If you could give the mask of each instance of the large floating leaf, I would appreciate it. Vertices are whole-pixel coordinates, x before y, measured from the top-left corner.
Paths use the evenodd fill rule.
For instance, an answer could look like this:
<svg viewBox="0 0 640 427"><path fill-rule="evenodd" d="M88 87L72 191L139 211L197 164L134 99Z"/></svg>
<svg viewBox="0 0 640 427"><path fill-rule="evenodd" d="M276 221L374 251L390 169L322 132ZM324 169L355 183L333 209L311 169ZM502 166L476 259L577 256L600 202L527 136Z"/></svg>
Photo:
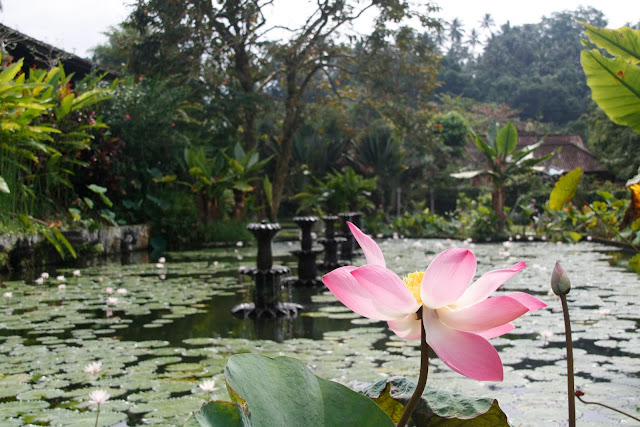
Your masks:
<svg viewBox="0 0 640 427"><path fill-rule="evenodd" d="M236 405L230 402L214 401L206 404L197 412L191 416L184 427L247 427L252 425L246 414Z"/></svg>
<svg viewBox="0 0 640 427"><path fill-rule="evenodd" d="M342 385L320 378L313 374L305 364L295 359L286 357L271 358L255 354L241 354L230 357L225 372L228 389L234 403L247 408L253 426L328 426L332 425L373 426L393 426L391 419L370 399Z"/></svg>
<svg viewBox="0 0 640 427"><path fill-rule="evenodd" d="M614 58L604 56L600 51L594 49L581 51L581 63L587 79L587 84L591 88L594 101L602 108L612 121L618 124L629 126L636 132L640 133L640 65L640 30L633 30L627 27L616 30L602 29L583 23L590 41L599 47L607 50Z"/></svg>
<svg viewBox="0 0 640 427"><path fill-rule="evenodd" d="M557 211L562 210L564 206L575 194L579 183L583 174L582 169L578 167L560 178L556 183L550 195L549 204L550 208Z"/></svg>
<svg viewBox="0 0 640 427"><path fill-rule="evenodd" d="M412 416L414 423L421 426L442 426L449 427L461 425L470 426L508 426L507 417L499 406L497 400L486 398L474 398L427 387ZM404 410L406 404L415 390L416 383L400 376L381 380L364 389L362 393L372 399L391 417L394 422L398 422Z"/></svg>

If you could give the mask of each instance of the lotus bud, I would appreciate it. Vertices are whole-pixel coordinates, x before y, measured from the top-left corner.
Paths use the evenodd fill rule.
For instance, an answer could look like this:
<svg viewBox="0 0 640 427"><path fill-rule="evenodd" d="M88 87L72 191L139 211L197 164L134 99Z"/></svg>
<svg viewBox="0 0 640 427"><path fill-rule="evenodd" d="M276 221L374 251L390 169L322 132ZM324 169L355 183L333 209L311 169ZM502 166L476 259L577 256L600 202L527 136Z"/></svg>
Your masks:
<svg viewBox="0 0 640 427"><path fill-rule="evenodd" d="M565 271L558 262L556 262L551 278L551 287L553 291L556 295L564 295L568 294L571 288L571 283L569 278Z"/></svg>

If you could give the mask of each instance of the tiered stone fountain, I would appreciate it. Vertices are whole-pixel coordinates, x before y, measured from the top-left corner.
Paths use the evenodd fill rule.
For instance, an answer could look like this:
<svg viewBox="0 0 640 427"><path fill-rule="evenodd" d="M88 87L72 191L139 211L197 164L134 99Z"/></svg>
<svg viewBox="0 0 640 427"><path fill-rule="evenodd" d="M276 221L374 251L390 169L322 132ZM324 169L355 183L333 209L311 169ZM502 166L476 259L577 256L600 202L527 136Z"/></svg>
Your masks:
<svg viewBox="0 0 640 427"><path fill-rule="evenodd" d="M346 212L344 213L339 213L338 217L342 219L341 229L343 236L344 240L341 245L340 258L346 261L351 262L354 256L355 240L346 222L351 222L358 226L359 226L359 220L362 214L357 212Z"/></svg>
<svg viewBox="0 0 640 427"><path fill-rule="evenodd" d="M287 278L282 282L296 286L313 286L322 284L322 280L317 275L317 271L316 258L318 253L322 252L322 249L313 249L313 240L311 232L313 226L318 221L318 217L294 217L293 222L300 228L302 233L301 238L301 249L290 252L298 258L298 276Z"/></svg>
<svg viewBox="0 0 640 427"><path fill-rule="evenodd" d="M328 215L322 217L325 224L325 236L318 239L318 242L324 246L324 261L318 265L322 270L330 271L334 269L349 264L343 261L338 258L338 245L346 241L347 238L336 236L335 231L335 224L339 219L339 217L334 215Z"/></svg>
<svg viewBox="0 0 640 427"><path fill-rule="evenodd" d="M290 273L289 267L281 266L273 266L273 258L271 244L273 238L281 228L279 224L268 223L264 221L260 223L251 223L246 227L256 238L258 242L257 267L241 267L239 272L253 277L255 282L254 302L236 305L231 311L234 315L246 318L251 317L258 318L295 317L302 306L294 303L280 301L280 277Z"/></svg>

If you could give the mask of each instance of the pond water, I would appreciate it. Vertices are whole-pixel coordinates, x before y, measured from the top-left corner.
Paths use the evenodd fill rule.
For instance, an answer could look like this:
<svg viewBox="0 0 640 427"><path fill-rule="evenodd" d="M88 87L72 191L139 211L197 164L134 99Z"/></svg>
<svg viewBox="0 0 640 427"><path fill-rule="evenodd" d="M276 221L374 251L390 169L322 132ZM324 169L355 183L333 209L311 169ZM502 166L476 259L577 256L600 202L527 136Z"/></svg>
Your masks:
<svg viewBox="0 0 640 427"><path fill-rule="evenodd" d="M230 354L253 352L271 356L288 355L304 361L317 375L355 387L395 374L416 379L419 367L418 344L399 339L389 332L385 322L368 321L348 310L324 289L283 289L283 299L305 305L305 311L296 319L258 320L233 318L229 310L237 303L251 301L252 279L237 273L239 266L255 266L255 246L167 254L165 264L146 262L124 265L113 263L82 268L80 277L73 277L71 270L49 271L50 276L41 286L30 280L4 280L0 302L0 425L48 424L53 425L94 425L95 411L88 403L90 390L105 389L113 397L101 406L100 425L135 424L179 425L208 398L228 400L222 371ZM472 247L478 259L478 274L525 260L529 267L508 281L499 292L525 291L547 302L548 307L517 319L515 331L493 340L505 366L505 380L500 383L477 382L463 377L432 357L428 386L479 397L496 397L513 425L566 425L566 368L562 314L559 299L548 292L551 270L558 259L572 279L573 288L568 296L575 342L576 387L586 392L585 399L603 402L637 414L640 408L640 338L637 331L640 320L640 276L616 264L617 255L607 246L586 242L573 245L549 243L514 242L507 246L500 244L479 244ZM425 268L432 257L447 247L464 246L464 242L441 240L385 240L380 243L389 267L401 275ZM579 425L632 424L630 420L607 409L577 402ZM298 245L284 242L274 244L275 263L296 267L296 261L288 253ZM197 385L212 378L217 382L213 392L205 392ZM99 373L84 372L89 363L102 361ZM363 258L354 259L356 266L365 263ZM64 282L55 278L64 274Z"/></svg>

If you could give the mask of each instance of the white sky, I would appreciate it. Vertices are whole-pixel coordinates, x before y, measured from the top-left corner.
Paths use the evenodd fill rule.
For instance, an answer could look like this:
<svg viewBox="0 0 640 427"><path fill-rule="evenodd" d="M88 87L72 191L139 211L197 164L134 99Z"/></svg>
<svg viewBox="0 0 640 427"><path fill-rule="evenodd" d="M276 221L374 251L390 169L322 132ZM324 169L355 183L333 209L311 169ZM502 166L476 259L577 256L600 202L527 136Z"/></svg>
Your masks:
<svg viewBox="0 0 640 427"><path fill-rule="evenodd" d="M83 57L89 56L88 49L108 41L103 34L110 26L115 26L126 18L130 9L127 5L133 0L0 0L3 9L0 13L0 22L29 36ZM593 7L603 12L611 28L618 28L629 22L640 22L640 0L615 1L611 0L539 0L529 1L505 0L434 0L442 9L438 16L448 20L458 17L469 31L474 27L479 29L479 22L485 13L491 13L497 28L508 20L512 26L539 22L542 16L550 16L554 11L574 10L580 5ZM304 16L305 0L276 0L278 18L283 19Z"/></svg>

